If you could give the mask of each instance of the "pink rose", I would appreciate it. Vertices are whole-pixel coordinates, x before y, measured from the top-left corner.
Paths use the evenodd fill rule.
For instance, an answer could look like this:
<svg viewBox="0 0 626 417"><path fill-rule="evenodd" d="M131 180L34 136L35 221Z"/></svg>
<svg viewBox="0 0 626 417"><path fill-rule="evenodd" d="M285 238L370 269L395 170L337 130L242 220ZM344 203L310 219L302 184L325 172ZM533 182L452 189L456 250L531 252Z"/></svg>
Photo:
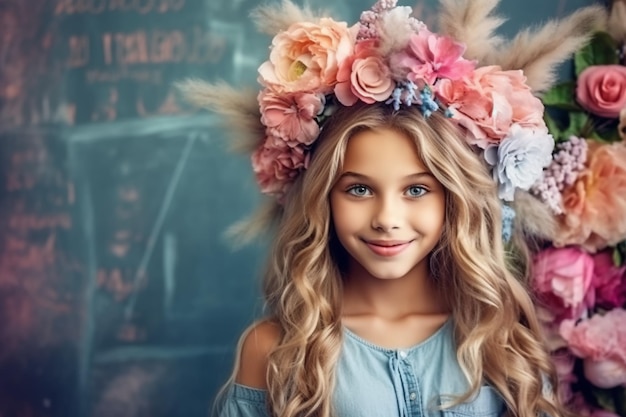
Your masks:
<svg viewBox="0 0 626 417"><path fill-rule="evenodd" d="M626 386L626 364L624 363L613 360L601 360L597 361L588 358L583 361L583 369L585 377L594 385L601 388L612 388L621 385Z"/></svg>
<svg viewBox="0 0 626 417"><path fill-rule="evenodd" d="M477 68L471 75L458 80L441 79L436 86L436 94L452 111L452 119L466 129L469 142L485 149L491 144L498 144L509 132L512 125L516 123L523 127L531 128L538 133L548 133L547 128L543 119L544 106L538 98L533 95L521 70L502 71L499 66L487 66Z"/></svg>
<svg viewBox="0 0 626 417"><path fill-rule="evenodd" d="M614 264L611 251L604 251L594 255L594 269L592 285L595 289L597 304L608 309L621 306L626 303L626 265L618 268Z"/></svg>
<svg viewBox="0 0 626 417"><path fill-rule="evenodd" d="M354 56L344 61L338 73L337 78L338 82L335 87L335 94L340 103L346 106L351 106L359 99L366 103L370 104L386 100L391 94L395 87L395 83L391 76L389 68L382 58L375 54L375 40L365 40L356 44Z"/></svg>
<svg viewBox="0 0 626 417"><path fill-rule="evenodd" d="M584 251L573 247L569 248L549 248L540 252L534 259L533 268L533 287L539 298L547 307L555 313L557 321L564 318L578 318L587 307L593 304L593 292L591 286L591 282L593 275L593 258Z"/></svg>
<svg viewBox="0 0 626 417"><path fill-rule="evenodd" d="M259 81L264 85L280 93L302 91L316 92L325 94L331 92L335 83L338 69L342 62L352 54L355 36L350 31L345 22L337 22L328 18L321 18L319 24L307 22L299 22L292 25L286 30L279 33L273 39L269 61L264 62L259 69Z"/></svg>
<svg viewBox="0 0 626 417"><path fill-rule="evenodd" d="M272 138L268 138L263 145L258 148L251 156L253 170L262 193L282 196L288 189L291 184L302 170L306 169L308 165L309 155L302 147L272 147Z"/></svg>
<svg viewBox="0 0 626 417"><path fill-rule="evenodd" d="M626 105L626 67L619 65L597 65L587 67L578 77L576 89L576 96L577 100L581 106L590 112L599 116L609 118L617 118L620 112Z"/></svg>
<svg viewBox="0 0 626 417"><path fill-rule="evenodd" d="M317 138L320 130L315 118L324 107L324 97L318 94L304 93L294 93L276 94L270 90L262 90L258 96L261 113L261 121L268 129L269 134L286 140L287 144L292 147L301 144L309 145Z"/></svg>
<svg viewBox="0 0 626 417"><path fill-rule="evenodd" d="M421 86L425 83L433 85L438 78L454 80L470 75L476 64L472 61L466 60L462 56L466 48L464 44L457 42L451 38L434 34L424 29L411 35L406 50L392 55L390 59L392 67L406 73L401 75Z"/></svg>
<svg viewBox="0 0 626 417"><path fill-rule="evenodd" d="M580 173L575 183L562 191L563 213L559 218L558 229L554 239L555 245L559 246L570 245L581 245L589 251L593 252L618 243L626 238L626 179L626 143L601 144L588 139L588 149L587 168Z"/></svg>
<svg viewBox="0 0 626 417"><path fill-rule="evenodd" d="M585 376L595 385L602 387L607 387L626 384L626 325L626 309L613 309L603 315L597 314L590 318L577 323L573 320L564 320L561 325L561 334L568 343L571 352L584 360Z"/></svg>

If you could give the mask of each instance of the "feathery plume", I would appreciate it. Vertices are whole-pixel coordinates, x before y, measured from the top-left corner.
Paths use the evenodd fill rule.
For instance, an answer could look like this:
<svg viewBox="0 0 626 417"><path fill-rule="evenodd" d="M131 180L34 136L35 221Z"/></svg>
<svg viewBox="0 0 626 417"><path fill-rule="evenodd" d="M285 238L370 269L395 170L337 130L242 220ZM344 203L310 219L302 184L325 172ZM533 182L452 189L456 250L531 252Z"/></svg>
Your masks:
<svg viewBox="0 0 626 417"><path fill-rule="evenodd" d="M224 116L222 123L232 134L234 141L230 147L237 152L252 152L258 147L260 142L265 136L265 128L260 121L261 114L256 97L258 92L251 90L239 91L224 82L213 84L196 79L189 79L175 84L178 89L189 103L195 106L207 109Z"/></svg>
<svg viewBox="0 0 626 417"><path fill-rule="evenodd" d="M556 70L558 65L567 60L590 39L594 31L605 27L607 16L605 9L600 6L591 6L580 9L564 19L548 21L542 27L522 30L510 43L501 46L494 57L493 61L505 70L514 69L522 69L527 79L527 83L536 93L544 91L553 85L557 77Z"/></svg>
<svg viewBox="0 0 626 417"><path fill-rule="evenodd" d="M503 40L493 32L507 20L492 14L500 0L440 0L439 25L442 32L453 38L466 44L467 49L463 57L473 60L477 60L483 65L488 65L485 59L492 55Z"/></svg>
<svg viewBox="0 0 626 417"><path fill-rule="evenodd" d="M308 7L301 8L289 0L283 0L281 4L268 4L255 8L250 15L252 20L255 24L258 31L273 36L288 28L293 24L299 22L317 22L320 18Z"/></svg>
<svg viewBox="0 0 626 417"><path fill-rule="evenodd" d="M555 217L547 205L527 192L518 190L515 194L515 199L514 208L516 213L515 222L515 229L523 231L526 236L532 236L548 240L552 240L556 233L557 225Z"/></svg>
<svg viewBox="0 0 626 417"><path fill-rule="evenodd" d="M609 34L620 43L626 43L626 0L613 0L609 17L608 22L607 29Z"/></svg>

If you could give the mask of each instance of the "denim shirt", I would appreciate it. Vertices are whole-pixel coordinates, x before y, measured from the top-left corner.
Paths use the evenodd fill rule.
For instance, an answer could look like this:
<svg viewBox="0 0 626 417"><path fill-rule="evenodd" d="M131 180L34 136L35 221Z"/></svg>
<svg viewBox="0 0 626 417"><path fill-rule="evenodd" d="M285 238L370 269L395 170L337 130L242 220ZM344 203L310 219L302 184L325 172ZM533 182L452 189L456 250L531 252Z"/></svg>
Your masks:
<svg viewBox="0 0 626 417"><path fill-rule="evenodd" d="M377 346L361 338L344 327L344 340L336 371L336 386L333 395L334 416L341 417L497 417L504 413L505 405L498 393L491 386L483 386L477 396L468 402L443 410L437 408L448 401L451 395L462 395L469 386L458 364L453 334L453 324L449 319L439 330L426 340L408 349L390 349ZM268 417L265 401L266 391L234 384L228 390L220 417Z"/></svg>

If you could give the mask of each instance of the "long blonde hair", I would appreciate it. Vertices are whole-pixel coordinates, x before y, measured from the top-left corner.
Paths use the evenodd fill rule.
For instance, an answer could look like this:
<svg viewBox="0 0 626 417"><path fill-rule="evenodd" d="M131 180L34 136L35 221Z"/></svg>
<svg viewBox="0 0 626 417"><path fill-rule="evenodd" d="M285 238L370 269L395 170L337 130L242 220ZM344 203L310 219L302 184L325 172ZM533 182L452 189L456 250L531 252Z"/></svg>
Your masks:
<svg viewBox="0 0 626 417"><path fill-rule="evenodd" d="M431 271L447 299L454 321L458 360L470 383L469 391L455 402L462 402L475 394L483 383L488 382L498 390L513 416L530 417L543 413L556 417L565 414L555 395L556 383L555 373L543 345L533 305L524 284L526 260L518 258L525 250L517 251L516 262L512 262L501 240L501 210L494 183L484 165L459 135L458 129L439 112L426 119L416 108L406 108L396 111L384 104L362 105L339 109L327 123L315 145L309 167L294 184L287 195L264 279L263 287L269 318L280 326L283 334L277 346L270 355L267 376L269 410L272 415L281 417L310 416L328 417L332 415L332 396L336 367L342 343L341 304L342 285L338 244L333 235L328 196L340 171L347 142L356 132L366 129L389 127L401 131L414 140L420 158L446 190L446 219L442 240L431 256Z"/></svg>

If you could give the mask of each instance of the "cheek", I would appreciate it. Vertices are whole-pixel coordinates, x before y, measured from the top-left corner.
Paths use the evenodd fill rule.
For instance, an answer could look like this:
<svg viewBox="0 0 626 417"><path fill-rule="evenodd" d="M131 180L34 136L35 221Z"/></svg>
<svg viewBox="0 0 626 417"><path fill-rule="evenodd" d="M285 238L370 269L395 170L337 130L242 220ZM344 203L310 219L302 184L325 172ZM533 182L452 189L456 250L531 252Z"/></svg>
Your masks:
<svg viewBox="0 0 626 417"><path fill-rule="evenodd" d="M353 231L356 229L359 222L359 212L353 209L350 204L340 198L331 198L331 203L330 205L333 224L337 233L340 235L347 232Z"/></svg>

